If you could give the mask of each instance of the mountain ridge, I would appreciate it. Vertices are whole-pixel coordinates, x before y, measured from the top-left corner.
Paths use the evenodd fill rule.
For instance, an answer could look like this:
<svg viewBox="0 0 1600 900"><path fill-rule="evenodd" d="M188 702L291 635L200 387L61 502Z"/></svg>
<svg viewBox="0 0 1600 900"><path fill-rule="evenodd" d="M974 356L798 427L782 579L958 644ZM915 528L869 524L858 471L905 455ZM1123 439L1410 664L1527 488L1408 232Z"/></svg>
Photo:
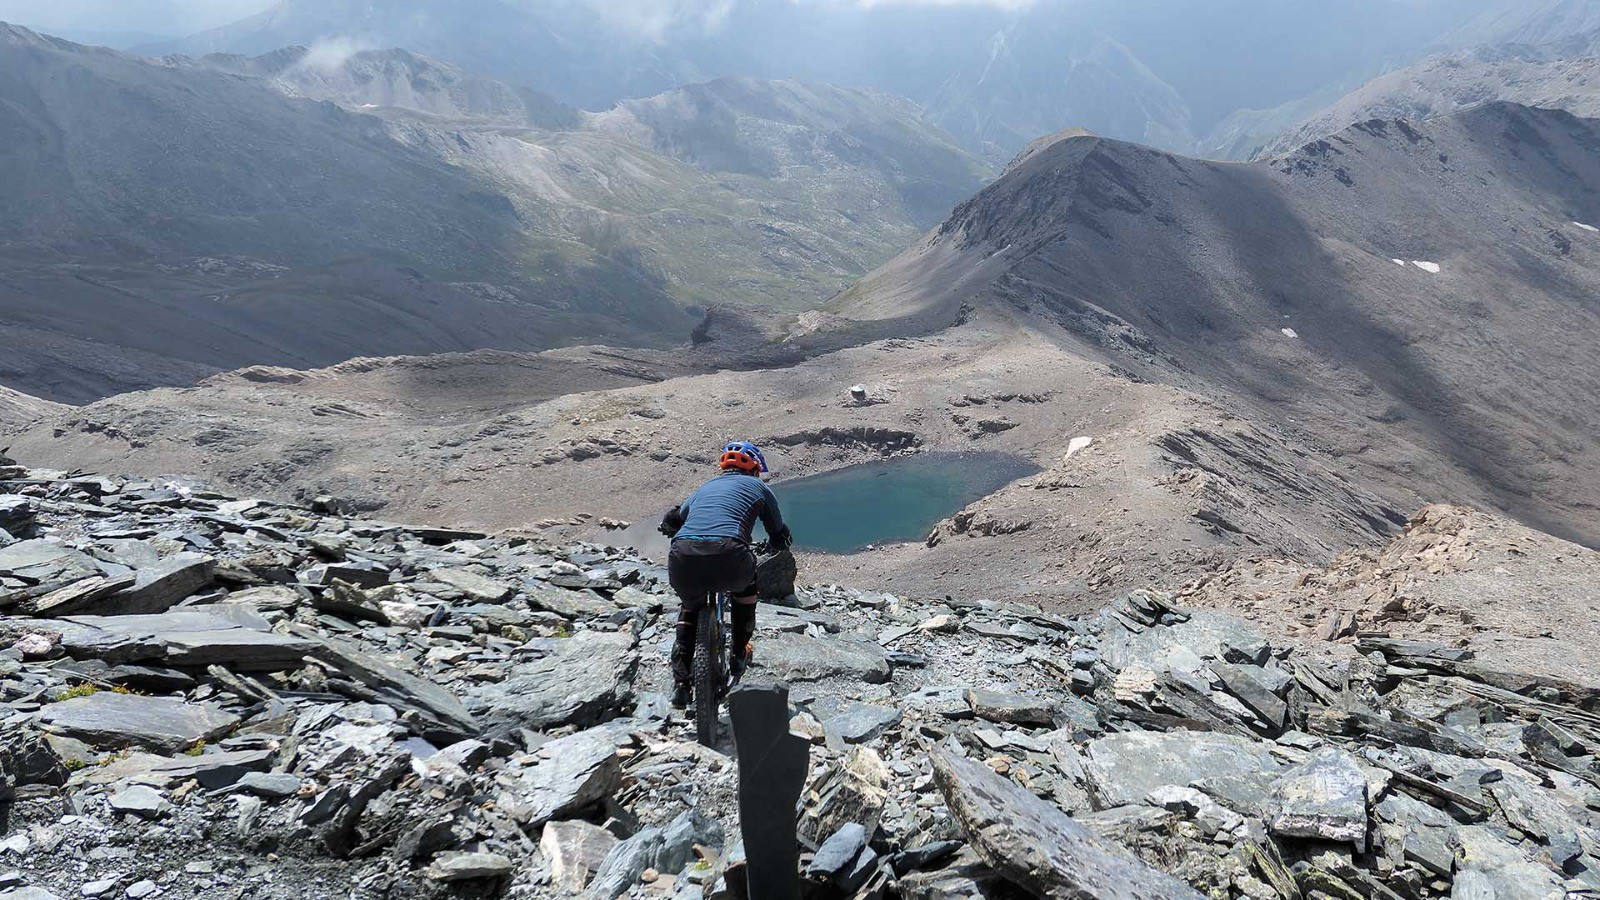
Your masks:
<svg viewBox="0 0 1600 900"><path fill-rule="evenodd" d="M8 28L0 52L8 128L0 139L11 177L0 180L8 320L2 327L21 352L0 365L2 383L53 399L75 402L159 384L188 384L215 372L255 363L314 368L347 358L492 348L523 351L591 341L662 346L684 340L704 308L733 302L793 310L818 303L899 249L988 177L987 169L903 102L850 91L761 83L744 94L786 95L806 121L767 121L738 108L740 146L802 161L752 175L716 172L607 131L541 96L403 51L359 51L320 61L316 49L277 51L263 58L145 59Z"/></svg>

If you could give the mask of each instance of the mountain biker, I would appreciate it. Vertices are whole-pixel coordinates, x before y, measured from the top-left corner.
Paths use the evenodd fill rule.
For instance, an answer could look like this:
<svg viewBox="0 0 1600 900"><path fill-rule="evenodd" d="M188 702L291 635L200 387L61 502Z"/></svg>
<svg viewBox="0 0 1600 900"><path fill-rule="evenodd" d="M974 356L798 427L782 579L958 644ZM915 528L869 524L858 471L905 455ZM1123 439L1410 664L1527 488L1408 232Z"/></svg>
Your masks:
<svg viewBox="0 0 1600 900"><path fill-rule="evenodd" d="M791 543L790 533L781 516L776 498L759 477L768 470L760 448L747 441L734 441L725 446L717 464L722 471L664 516L659 530L673 539L669 556L669 580L681 602L671 659L675 687L672 704L679 709L687 707L692 695L691 665L699 615L712 593L727 592L733 595L731 645L734 649L730 670L734 678L741 676L748 665L755 628L757 595L756 574L757 561L750 543L755 520L761 519L774 549L786 549Z"/></svg>

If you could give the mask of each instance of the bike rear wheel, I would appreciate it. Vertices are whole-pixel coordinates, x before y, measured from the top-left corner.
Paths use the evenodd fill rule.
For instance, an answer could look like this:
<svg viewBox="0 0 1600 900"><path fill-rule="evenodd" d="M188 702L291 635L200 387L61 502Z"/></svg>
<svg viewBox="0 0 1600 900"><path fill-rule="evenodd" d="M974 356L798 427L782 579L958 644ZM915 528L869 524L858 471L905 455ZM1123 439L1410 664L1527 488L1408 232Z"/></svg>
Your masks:
<svg viewBox="0 0 1600 900"><path fill-rule="evenodd" d="M720 609L715 597L699 614L692 667L697 739L703 746L713 746L717 736L719 703L723 678L722 668Z"/></svg>

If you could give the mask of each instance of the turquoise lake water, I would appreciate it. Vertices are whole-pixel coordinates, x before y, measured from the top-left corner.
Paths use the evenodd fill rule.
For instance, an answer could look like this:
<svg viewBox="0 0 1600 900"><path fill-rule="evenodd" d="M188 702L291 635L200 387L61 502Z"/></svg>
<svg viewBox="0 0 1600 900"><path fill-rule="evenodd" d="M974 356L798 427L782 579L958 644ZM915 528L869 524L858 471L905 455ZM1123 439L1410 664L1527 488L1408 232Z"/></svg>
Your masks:
<svg viewBox="0 0 1600 900"><path fill-rule="evenodd" d="M812 477L770 484L800 549L837 553L855 552L869 545L924 540L937 522L1018 479L1041 471L1032 461L1016 456L994 453L927 453L859 465Z"/></svg>

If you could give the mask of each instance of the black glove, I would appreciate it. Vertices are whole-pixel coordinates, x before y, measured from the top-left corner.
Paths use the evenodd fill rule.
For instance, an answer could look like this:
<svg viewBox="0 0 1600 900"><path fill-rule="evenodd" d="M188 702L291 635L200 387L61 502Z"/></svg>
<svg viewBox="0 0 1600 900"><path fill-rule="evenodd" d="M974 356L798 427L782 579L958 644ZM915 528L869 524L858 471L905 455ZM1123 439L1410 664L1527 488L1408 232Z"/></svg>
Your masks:
<svg viewBox="0 0 1600 900"><path fill-rule="evenodd" d="M781 552L789 550L792 545L792 534L789 527L785 526L777 533L769 536L768 544L771 550L775 552Z"/></svg>
<svg viewBox="0 0 1600 900"><path fill-rule="evenodd" d="M675 536L684 523L685 519L680 507L674 507L664 515L658 529L660 533L670 538Z"/></svg>

